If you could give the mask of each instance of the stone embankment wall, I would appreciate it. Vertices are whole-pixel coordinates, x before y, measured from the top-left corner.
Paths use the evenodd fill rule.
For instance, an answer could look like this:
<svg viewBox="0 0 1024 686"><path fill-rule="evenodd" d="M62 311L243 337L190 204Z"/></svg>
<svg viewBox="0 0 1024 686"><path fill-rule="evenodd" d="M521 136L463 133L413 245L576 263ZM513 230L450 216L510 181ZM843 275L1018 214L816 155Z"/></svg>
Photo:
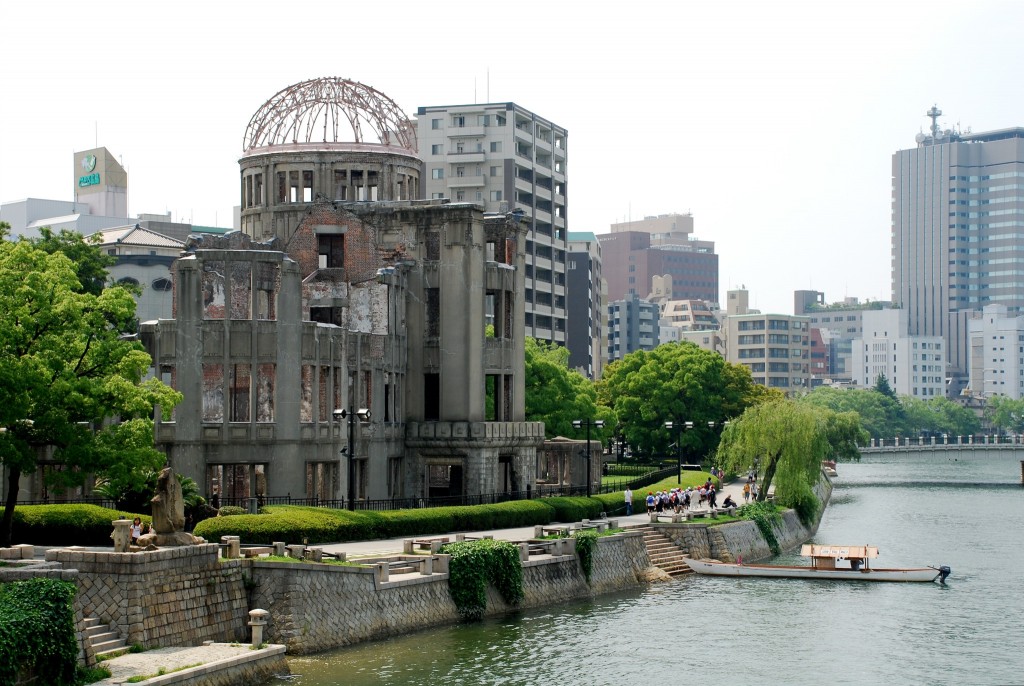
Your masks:
<svg viewBox="0 0 1024 686"><path fill-rule="evenodd" d="M78 592L75 601L77 615L98 618L114 625L129 645L137 643L147 647L193 645L209 640L228 642L244 639L247 634L248 609L241 561L219 561L219 546L215 543L138 553L95 552L71 549L47 550L46 560L77 571Z"/></svg>
<svg viewBox="0 0 1024 686"><path fill-rule="evenodd" d="M659 524L655 526L679 545L687 549L690 556L696 559L711 558L727 562L735 562L740 558L750 562L768 558L774 555L755 522L749 520L718 525L696 524ZM832 487L830 481L824 480L814 489L822 504L816 519L808 527L801 523L794 510L783 511L781 524L775 527L775 535L782 550L792 549L813 537L831 494Z"/></svg>
<svg viewBox="0 0 1024 686"><path fill-rule="evenodd" d="M271 611L265 635L268 642L286 644L289 653L309 653L458 621L459 615L449 593L447 572L379 583L374 569L308 564L279 564L252 561L253 606ZM523 563L524 600L518 608L529 608L641 585L640 574L649 564L641 534L627 533L599 539L594 556L592 581L588 585L575 555L543 557ZM515 609L506 605L492 588L488 590L487 615L494 616Z"/></svg>

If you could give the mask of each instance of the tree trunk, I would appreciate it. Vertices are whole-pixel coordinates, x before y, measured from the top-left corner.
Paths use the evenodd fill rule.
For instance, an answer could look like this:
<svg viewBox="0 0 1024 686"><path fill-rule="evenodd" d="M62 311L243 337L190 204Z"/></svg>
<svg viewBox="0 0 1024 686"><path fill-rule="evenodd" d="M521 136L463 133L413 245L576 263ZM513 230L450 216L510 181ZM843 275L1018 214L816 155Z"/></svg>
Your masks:
<svg viewBox="0 0 1024 686"><path fill-rule="evenodd" d="M9 548L11 545L14 509L17 501L20 485L21 468L16 467L9 468L8 490L8 494L2 519L0 519L0 547Z"/></svg>
<svg viewBox="0 0 1024 686"><path fill-rule="evenodd" d="M780 456L780 454L776 454L770 458L768 464L765 468L763 482L758 493L757 501L762 502L766 500L772 480L774 476Z"/></svg>

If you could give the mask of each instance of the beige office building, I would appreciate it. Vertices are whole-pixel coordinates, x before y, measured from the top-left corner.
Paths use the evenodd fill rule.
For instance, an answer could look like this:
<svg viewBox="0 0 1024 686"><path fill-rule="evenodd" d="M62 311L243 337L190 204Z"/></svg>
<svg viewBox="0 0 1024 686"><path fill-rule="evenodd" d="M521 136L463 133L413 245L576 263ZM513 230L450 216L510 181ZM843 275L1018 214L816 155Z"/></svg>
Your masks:
<svg viewBox="0 0 1024 686"><path fill-rule="evenodd" d="M726 344L726 358L729 362L746 366L750 371L755 383L780 390L788 394L809 390L810 380L810 318L805 316L754 313L747 310L748 295L745 291L730 291L728 295L728 314L725 319Z"/></svg>
<svg viewBox="0 0 1024 686"><path fill-rule="evenodd" d="M489 212L521 211L527 227L525 281L525 329L528 336L565 345L567 341L566 264L567 244L567 130L511 102L453 106L419 107L417 114L419 152L424 164L423 197L475 203Z"/></svg>

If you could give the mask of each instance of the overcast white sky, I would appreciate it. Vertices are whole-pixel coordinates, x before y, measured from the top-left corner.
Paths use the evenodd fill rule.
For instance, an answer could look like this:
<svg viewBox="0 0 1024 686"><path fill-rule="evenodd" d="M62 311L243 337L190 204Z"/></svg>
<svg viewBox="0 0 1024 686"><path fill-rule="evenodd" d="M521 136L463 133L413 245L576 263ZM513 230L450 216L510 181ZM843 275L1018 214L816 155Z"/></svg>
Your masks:
<svg viewBox="0 0 1024 686"><path fill-rule="evenodd" d="M88 1L0 2L0 201L35 197L73 200L73 151L105 145L129 171L129 213L170 211L176 220L230 227L232 207L239 202L238 160L248 120L269 97L290 84L325 75L359 80L387 94L412 116L418 106L513 101L568 129L569 230L606 233L611 223L669 212L693 212L698 237L717 242L721 291L743 284L751 291L752 304L766 311L791 313L793 289L823 289L828 300L890 298L890 156L929 124L923 113L935 103L945 112L939 123L981 131L1024 124L1020 67L1024 62L1024 2L793 1L465 2L408 0L347 2Z"/></svg>

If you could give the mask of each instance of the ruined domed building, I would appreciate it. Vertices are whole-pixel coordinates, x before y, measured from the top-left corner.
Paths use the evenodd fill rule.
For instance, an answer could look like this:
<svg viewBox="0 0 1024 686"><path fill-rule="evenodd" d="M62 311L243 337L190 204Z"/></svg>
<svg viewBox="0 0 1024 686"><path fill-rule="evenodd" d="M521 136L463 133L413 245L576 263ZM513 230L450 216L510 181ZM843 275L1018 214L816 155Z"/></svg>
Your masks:
<svg viewBox="0 0 1024 686"><path fill-rule="evenodd" d="M144 323L143 339L162 378L185 395L170 421L157 421L156 439L175 471L195 479L224 503L246 498L384 499L465 496L526 491L535 481L536 450L544 438L543 424L524 422L524 229L517 215L485 215L477 204L419 200L421 168L413 126L391 99L364 85L334 77L293 84L266 102L248 123L241 160L241 233L190 239L174 270L174 319Z"/></svg>

